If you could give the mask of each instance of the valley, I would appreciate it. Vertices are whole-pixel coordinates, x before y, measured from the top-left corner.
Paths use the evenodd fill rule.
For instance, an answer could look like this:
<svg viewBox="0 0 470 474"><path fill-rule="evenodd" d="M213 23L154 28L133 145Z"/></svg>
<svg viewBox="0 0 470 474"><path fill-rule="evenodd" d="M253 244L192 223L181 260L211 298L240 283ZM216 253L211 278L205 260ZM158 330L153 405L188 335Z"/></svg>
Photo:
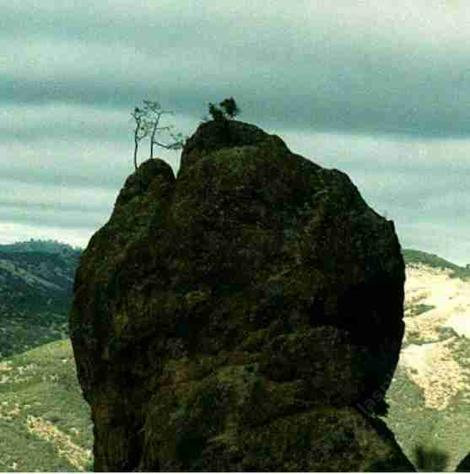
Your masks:
<svg viewBox="0 0 470 474"><path fill-rule="evenodd" d="M92 429L88 407L82 397L76 377L74 360L69 340L62 340L46 344L24 353L0 360L0 471L88 471L92 469Z"/></svg>
<svg viewBox="0 0 470 474"><path fill-rule="evenodd" d="M77 471L90 470L92 466L92 429L88 406L83 399L77 381L72 351L67 336L67 314L78 251L68 248L53 252L45 252L33 245L33 249L27 247L0 249L0 389L0 471ZM387 396L390 411L384 420L394 433L403 450L413 462L418 463L419 452L441 469L452 470L470 450L470 445L466 440L466 433L470 433L470 281L467 270L432 255L414 251L405 251L407 266L405 313L406 332L399 364Z"/></svg>
<svg viewBox="0 0 470 474"><path fill-rule="evenodd" d="M68 338L68 312L70 304L75 270L81 250L51 241L29 241L10 245L0 245L0 471L78 471L91 469L91 426L88 407L82 398L76 375L72 351Z"/></svg>
<svg viewBox="0 0 470 474"><path fill-rule="evenodd" d="M49 241L31 241L8 245L0 245L0 357L24 351L51 341L67 337L67 317L72 293L74 274L80 253L80 249L75 249L67 245Z"/></svg>

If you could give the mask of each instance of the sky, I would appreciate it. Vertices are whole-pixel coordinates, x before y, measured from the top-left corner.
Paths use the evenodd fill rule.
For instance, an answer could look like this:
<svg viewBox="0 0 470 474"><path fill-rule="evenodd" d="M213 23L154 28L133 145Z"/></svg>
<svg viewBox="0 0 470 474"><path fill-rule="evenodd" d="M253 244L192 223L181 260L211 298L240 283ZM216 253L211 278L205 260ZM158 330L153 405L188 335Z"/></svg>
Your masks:
<svg viewBox="0 0 470 474"><path fill-rule="evenodd" d="M325 167L345 170L370 205L395 223L402 246L433 252L462 265L470 262L470 65L470 2L463 0L297 0L290 2L283 0L0 0L0 244L32 238L52 238L85 247L92 234L107 221L122 183L132 171L132 120L129 112L144 99L158 100L165 108L174 111L168 122L189 136L205 116L208 104L233 95L242 110L241 118L283 138L291 149ZM163 151L159 154L177 171L180 153ZM142 148L140 160L147 158Z"/></svg>

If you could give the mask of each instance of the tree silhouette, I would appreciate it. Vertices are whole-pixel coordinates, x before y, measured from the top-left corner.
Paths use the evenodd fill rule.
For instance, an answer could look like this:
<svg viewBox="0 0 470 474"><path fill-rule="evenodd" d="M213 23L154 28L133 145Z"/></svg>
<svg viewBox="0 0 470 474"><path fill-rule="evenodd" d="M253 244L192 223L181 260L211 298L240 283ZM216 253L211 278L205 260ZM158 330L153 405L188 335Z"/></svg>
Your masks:
<svg viewBox="0 0 470 474"><path fill-rule="evenodd" d="M208 109L211 116L213 120L219 122L219 121L223 121L226 119L223 111L216 105L212 103L209 103Z"/></svg>
<svg viewBox="0 0 470 474"><path fill-rule="evenodd" d="M136 125L134 131L134 165L137 170L137 158L139 142L146 138L149 138L149 158L154 158L154 147L157 146L165 149L174 150L182 148L184 140L182 134L174 131L173 125L162 126L161 123L165 115L170 115L174 113L168 110L164 110L157 101L143 100L143 108L136 107L131 114L135 121ZM166 140L160 137L166 136Z"/></svg>
<svg viewBox="0 0 470 474"><path fill-rule="evenodd" d="M153 154L155 145L167 149L175 150L181 148L183 144L183 139L181 133L175 133L173 125L160 126L160 122L165 115L172 115L173 111L164 110L157 101L144 100L144 108L146 127L148 131L150 146L150 151L149 158L153 158L155 154ZM172 141L165 143L159 140L158 136L165 133Z"/></svg>
<svg viewBox="0 0 470 474"><path fill-rule="evenodd" d="M234 119L241 112L234 98L230 97L223 100L217 105L209 103L208 109L210 114L214 121L225 121L230 119Z"/></svg>
<svg viewBox="0 0 470 474"><path fill-rule="evenodd" d="M222 109L225 113L228 118L232 119L239 115L240 111L240 110L234 98L230 97L225 99L219 104Z"/></svg>
<svg viewBox="0 0 470 474"><path fill-rule="evenodd" d="M131 114L134 119L135 123L134 134L134 149L133 158L135 169L137 169L137 159L139 143L148 135L148 130L146 126L145 119L145 112L141 109L139 107L135 107Z"/></svg>

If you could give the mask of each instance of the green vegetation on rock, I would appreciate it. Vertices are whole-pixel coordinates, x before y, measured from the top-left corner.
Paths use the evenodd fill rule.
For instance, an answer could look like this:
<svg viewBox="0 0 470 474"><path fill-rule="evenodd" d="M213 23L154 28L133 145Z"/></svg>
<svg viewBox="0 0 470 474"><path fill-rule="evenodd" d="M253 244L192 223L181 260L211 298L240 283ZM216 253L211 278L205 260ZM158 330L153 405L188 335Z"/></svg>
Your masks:
<svg viewBox="0 0 470 474"><path fill-rule="evenodd" d="M462 267L431 253L410 249L403 249L402 252L406 264L418 264L425 265L431 268L445 270L450 270L450 277L465 279L470 278L470 268Z"/></svg>
<svg viewBox="0 0 470 474"><path fill-rule="evenodd" d="M291 152L279 136L269 135L256 126L232 120L216 120L203 123L185 145L177 178L163 160L148 160L125 182L108 223L95 234L83 254L77 272L70 325L80 382L93 413L95 465L96 470L231 471L323 471L412 470L389 429L375 416L386 411L384 395L396 365L403 334L403 303L404 263L393 224L372 211L345 173L323 168Z"/></svg>
<svg viewBox="0 0 470 474"><path fill-rule="evenodd" d="M409 310L407 314L407 317L419 316L420 315L435 308L436 307L432 305L422 304L416 304L418 305L413 305Z"/></svg>
<svg viewBox="0 0 470 474"><path fill-rule="evenodd" d="M75 471L90 470L92 459L91 455L92 437L89 409L81 394L80 388L76 379L75 365L69 340L63 340L41 346L33 350L7 358L0 359L0 471Z"/></svg>

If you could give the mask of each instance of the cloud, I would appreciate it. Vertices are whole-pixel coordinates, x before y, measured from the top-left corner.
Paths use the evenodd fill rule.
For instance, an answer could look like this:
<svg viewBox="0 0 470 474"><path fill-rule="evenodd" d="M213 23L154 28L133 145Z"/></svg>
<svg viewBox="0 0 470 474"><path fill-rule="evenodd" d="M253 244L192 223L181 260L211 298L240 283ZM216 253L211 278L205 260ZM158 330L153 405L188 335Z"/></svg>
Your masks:
<svg viewBox="0 0 470 474"><path fill-rule="evenodd" d="M31 239L41 239L45 240L52 239L68 243L75 246L83 247L84 243L88 242L90 235L90 229L64 228L60 226L40 226L28 224L22 224L15 222L2 221L0 228L0 243L13 243L19 241L25 241Z"/></svg>
<svg viewBox="0 0 470 474"><path fill-rule="evenodd" d="M385 137L328 133L311 134L303 132L287 132L285 136L291 149L328 168L338 168L346 172L360 191L367 203L387 218L394 220L402 245L435 252L458 263L469 263L470 248L467 242L470 229L470 223L467 218L470 213L470 194L468 190L468 177L470 173L470 139L410 139L406 137Z"/></svg>
<svg viewBox="0 0 470 474"><path fill-rule="evenodd" d="M470 6L467 2L437 0L349 1L298 0L288 5L284 0L271 0L268 4L252 0L158 1L142 0L62 0L11 0L0 5L2 24L0 35L2 84L0 95L0 239L46 234L84 244L95 228L107 220L118 188L132 169L130 109L144 98L157 98L175 113L174 124L187 135L191 133L206 110L207 103L233 94L243 110L242 117L286 138L291 148L328 167L333 166L347 171L370 204L393 218L406 245L419 245L426 250L426 233L433 232L428 244L449 253L450 239L443 237L439 248L437 234L455 226L459 250L450 252L463 260L467 251L465 217L470 209L465 177L470 174L470 28ZM178 154L161 153L177 170Z"/></svg>
<svg viewBox="0 0 470 474"><path fill-rule="evenodd" d="M289 128L380 133L454 136L469 135L470 115L465 104L470 93L469 68L469 7L451 7L440 1L392 2L300 1L288 8L283 1L272 1L269 8L252 1L209 0L204 2L64 2L52 10L50 2L15 2L1 7L6 28L1 33L3 84L0 100L32 102L64 101L112 107L128 107L143 96L164 96L184 114L200 114L206 101L234 94L254 120Z"/></svg>

